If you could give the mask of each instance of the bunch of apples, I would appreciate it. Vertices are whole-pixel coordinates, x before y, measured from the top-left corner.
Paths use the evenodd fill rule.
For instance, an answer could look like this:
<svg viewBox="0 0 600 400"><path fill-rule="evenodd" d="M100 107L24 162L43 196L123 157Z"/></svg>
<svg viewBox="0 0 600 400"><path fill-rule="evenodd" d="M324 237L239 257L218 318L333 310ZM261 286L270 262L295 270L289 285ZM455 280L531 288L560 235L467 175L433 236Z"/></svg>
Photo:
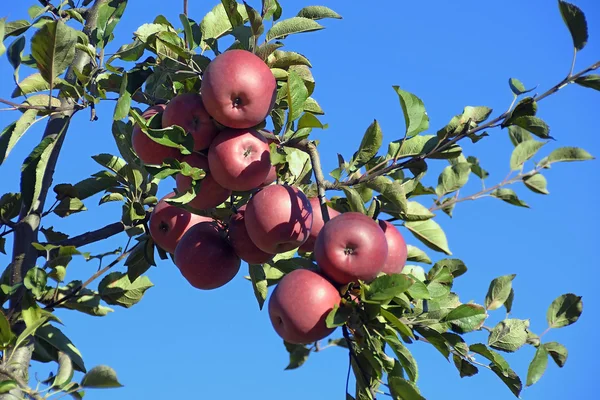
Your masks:
<svg viewBox="0 0 600 400"><path fill-rule="evenodd" d="M352 282L369 282L381 274L401 273L407 260L407 246L400 232L388 221L374 219L357 212L339 212L327 205L330 221L325 222L319 198L309 198L296 186L275 183L277 174L271 163L269 142L254 128L265 120L273 108L277 92L276 80L267 64L253 53L243 50L229 50L214 58L203 73L201 94L189 93L177 95L167 104L150 107L142 116L148 119L162 112L162 127L179 126L194 138L194 153L182 157L178 149L161 145L150 138L136 124L132 134L132 146L144 164L161 165L167 158L174 158L206 171L195 198L187 204L191 209L206 210L222 205L234 192L251 192L248 202L238 207L227 221L200 215L165 201L177 194L172 192L163 197L153 209L149 223L149 233L158 246L172 254L174 262L185 279L195 288L206 290L218 288L230 282L239 272L242 260L250 264L261 264L271 261L275 255L296 249L317 263L319 270L295 269L280 280L269 299L268 310L273 327L279 336L290 343L305 344L320 340L334 331L325 324L326 317L341 301L341 292ZM192 178L179 174L176 178L177 192L186 192L192 184Z"/></svg>

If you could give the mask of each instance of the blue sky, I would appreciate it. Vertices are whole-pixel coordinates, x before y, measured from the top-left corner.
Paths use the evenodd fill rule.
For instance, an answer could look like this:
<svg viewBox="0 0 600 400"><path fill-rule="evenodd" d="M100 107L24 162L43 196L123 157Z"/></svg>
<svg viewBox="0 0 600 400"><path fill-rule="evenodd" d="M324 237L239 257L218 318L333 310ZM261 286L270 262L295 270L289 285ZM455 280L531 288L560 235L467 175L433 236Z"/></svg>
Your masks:
<svg viewBox="0 0 600 400"><path fill-rule="evenodd" d="M497 115L506 109L513 98L506 81L513 76L543 92L568 74L573 46L554 1L542 0L386 2L385 7L369 3L324 1L282 1L285 17L293 17L302 6L320 4L336 9L345 19L322 21L327 29L286 39L286 47L309 57L317 84L314 96L327 113L322 119L330 128L313 134L319 141L325 171L335 169L336 151L350 157L373 118L381 123L385 143L401 137L405 127L393 84L418 95L425 103L434 133L467 105L492 107ZM250 285L244 278L246 265L232 282L219 290L204 292L191 288L170 262L162 261L148 273L155 286L147 292L142 302L130 309L117 309L107 317L98 318L60 311L65 332L80 349L88 367L105 363L115 368L124 389L88 391L86 399L131 399L157 398L343 399L348 355L343 349L332 348L315 355L299 370L284 371L288 355L264 312L259 310ZM569 359L562 371L551 362L542 381L522 393L523 399L591 398L596 385L598 348L590 339L600 316L596 281L591 273L596 264L600 211L594 204L600 195L598 161L557 165L545 172L549 182L550 197L533 194L520 184L513 187L532 209L520 209L491 198L458 204L452 220L443 214L437 219L447 233L454 256L466 262L470 272L457 280L454 289L464 301L483 302L489 282L497 276L516 273L513 318L531 318L531 329L539 335L546 327L546 309L556 296L571 292L583 296L584 312L578 324L548 333L544 340L561 342L569 349ZM540 103L539 115L547 121L556 140L545 147L546 154L558 146L579 146L600 157L600 141L598 137L600 93L573 85ZM419 385L424 396L433 400L447 397L509 399L513 396L492 372L482 371L476 377L460 379L456 370L426 344L411 346L420 368ZM99 121L90 124L88 112L79 113L71 126L55 176L55 183L76 182L101 169L90 157L101 152L117 153L110 132L113 102L98 107ZM130 1L124 19L117 28L112 49L129 42L135 29L161 13L177 26L182 1ZM508 172L511 146L506 131L495 130L476 146L465 144L465 154L478 157L490 174L488 185L500 182ZM98 196L85 201L90 211L62 219L50 217L43 224L75 235L120 218L120 204L96 205ZM43 128L41 123L26 133L2 167L1 193L19 190L18 175L21 163L39 139ZM600 52L600 7L596 0L577 0L588 17L590 42L579 56L576 71L595 62ZM535 349L530 347L507 357L514 369L524 378ZM30 1L6 2L0 12L10 20L26 18ZM0 62L0 98L10 98L12 69L4 56ZM78 260L69 265L70 278L85 278L95 272L97 265ZM127 238L123 235L89 247L85 250L100 253L124 246ZM213 3L190 1L189 16L199 21ZM432 162L426 183L435 184L439 172L447 163ZM16 113L0 112L0 128L10 124ZM474 193L481 187L473 177L462 193ZM467 335L468 342L486 341L484 334ZM486 325L493 325L504 316L499 309ZM35 366L34 370L44 379L49 366ZM170 191L172 180L162 184L160 194ZM402 231L409 243L420 245L407 231ZM0 254L2 268L10 259ZM21 78L31 72L22 68ZM437 259L444 257L429 251Z"/></svg>

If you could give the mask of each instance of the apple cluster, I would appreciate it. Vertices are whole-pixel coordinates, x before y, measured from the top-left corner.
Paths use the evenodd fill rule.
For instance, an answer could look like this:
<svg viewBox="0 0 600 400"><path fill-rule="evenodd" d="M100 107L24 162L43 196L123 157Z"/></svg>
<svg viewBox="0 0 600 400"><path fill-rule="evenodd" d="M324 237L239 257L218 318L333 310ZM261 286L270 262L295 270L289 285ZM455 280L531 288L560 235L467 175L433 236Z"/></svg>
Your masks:
<svg viewBox="0 0 600 400"><path fill-rule="evenodd" d="M221 220L197 214L165 201L191 187L193 178L180 174L175 177L177 190L164 196L153 209L149 223L150 234L156 244L172 255L175 264L185 279L195 288L206 290L218 288L230 282L239 272L242 260L250 264L262 264L271 261L275 255L297 249L302 254L315 260L319 270L295 269L280 280L269 300L268 312L275 331L287 342L302 344L318 341L334 331L327 327L325 320L330 311L341 302L341 291L351 283L361 281L369 282L381 274L401 273L407 260L407 246L400 232L387 221L374 219L357 212L339 212L328 206L329 221L325 222L319 197L309 198L296 186L275 183L278 171L271 165L269 142L254 128L265 120L274 106L277 88L275 78L270 69L259 57L245 50L229 50L215 57L206 68L202 78L201 94L191 93L179 94L166 105L155 105L142 114L146 120L160 114L163 128L178 125L194 138L194 152L183 157L176 148L164 146L153 140L136 125L132 134L132 146L144 164L160 165L169 158L174 158L206 171L194 198L188 204L190 209L207 210L222 205L233 193L246 192L251 194L245 205L238 204L229 220Z"/></svg>

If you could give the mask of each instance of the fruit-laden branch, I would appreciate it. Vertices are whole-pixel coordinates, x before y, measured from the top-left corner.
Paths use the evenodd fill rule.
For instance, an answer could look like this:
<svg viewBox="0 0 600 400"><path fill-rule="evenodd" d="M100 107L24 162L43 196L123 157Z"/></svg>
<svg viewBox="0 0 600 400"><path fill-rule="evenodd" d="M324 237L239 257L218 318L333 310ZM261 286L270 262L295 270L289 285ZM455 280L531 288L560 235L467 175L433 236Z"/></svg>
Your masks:
<svg viewBox="0 0 600 400"><path fill-rule="evenodd" d="M328 181L324 182L326 190L338 190L343 187L356 185L368 182L380 176L390 173L399 169L403 169L428 158L434 154L446 150L459 141L482 130L493 127L506 120L511 115L511 110L505 112L496 118L484 124L471 129L466 130L455 137L451 139L446 140L429 153L423 155L406 157L404 161L397 162L403 158L393 161L390 165L371 174L366 174L360 177L340 182L332 183ZM576 74L568 76L560 82L542 94L534 97L533 101L537 102L557 92L561 89L587 73L600 68L600 60Z"/></svg>
<svg viewBox="0 0 600 400"><path fill-rule="evenodd" d="M32 246L32 242L37 242L38 231L47 194L52 183L54 171L71 117L76 111L73 99L65 95L61 100L61 107L71 107L71 111L66 111L53 115L47 123L43 138L55 137L56 141L48 160L47 167L43 174L40 196L32 211L23 206L18 221L14 228L14 243L9 277L11 285L22 283L24 277L29 270L34 267L38 256L37 250ZM29 366L33 351L33 343L29 341L16 350L9 348L4 352L18 363L11 365L14 374L27 382L29 377ZM98 11L99 7L109 0L97 0L87 14L87 19L83 31L90 39L91 44L96 44L95 35L92 34L96 28ZM66 75L66 82L75 83L77 78L74 72L74 68L81 71L90 60L86 52L78 51L75 58ZM24 286L11 297L10 302L11 311L18 311L24 288ZM10 400L23 397L21 389L14 389L7 393L0 395L0 400ZM18 335L23 328L22 324L13 328Z"/></svg>
<svg viewBox="0 0 600 400"><path fill-rule="evenodd" d="M317 147L313 142L306 139L298 140L291 139L291 140L281 143L281 145L296 148L308 154L309 155L316 182L319 201L324 222L328 222L330 218L328 208L326 204L325 189L333 183L326 180L323 173L321 165L319 153ZM279 144L280 137L263 130L259 132L267 139L276 141Z"/></svg>

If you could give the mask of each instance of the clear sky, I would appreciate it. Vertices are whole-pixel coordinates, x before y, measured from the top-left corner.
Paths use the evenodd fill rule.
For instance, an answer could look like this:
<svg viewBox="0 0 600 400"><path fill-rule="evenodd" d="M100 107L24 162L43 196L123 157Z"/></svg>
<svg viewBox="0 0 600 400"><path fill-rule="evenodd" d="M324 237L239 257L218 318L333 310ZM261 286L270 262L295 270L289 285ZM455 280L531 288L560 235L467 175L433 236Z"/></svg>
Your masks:
<svg viewBox="0 0 600 400"><path fill-rule="evenodd" d="M425 103L434 133L467 105L492 107L496 116L507 108L513 98L506 81L515 76L529 87L538 85L540 93L562 79L569 70L573 45L554 0L541 0L384 2L324 1L319 3L283 0L284 17L293 17L302 6L320 4L336 9L345 19L322 21L327 29L286 39L286 48L306 55L311 60L317 84L314 96L324 108L329 129L313 133L319 139L325 171L335 169L337 151L350 158L373 119L380 121L386 143L402 136L405 124L393 84L418 95ZM162 261L148 273L154 284L140 304L100 318L60 311L66 333L82 352L88 368L103 363L115 367L124 389L87 391L86 399L173 399L177 398L248 399L343 399L348 356L344 349L332 348L312 356L300 370L284 371L289 356L269 323L267 311L259 311L250 283L244 279L246 264L230 285L208 292L192 289L170 262ZM600 193L598 161L557 165L546 172L551 196L535 195L520 184L513 187L532 209L518 209L492 197L457 205L453 220L442 214L437 220L447 233L454 256L464 261L470 270L454 284L463 302L473 300L482 304L491 279L516 272L513 318L531 318L531 329L538 334L546 329L546 309L559 294L572 292L583 296L584 314L576 325L549 332L543 340L561 342L570 350L567 364L561 371L552 361L540 382L522 393L524 399L592 398L597 388L598 346L590 339L598 325L600 302L595 277L600 211L595 204ZM559 146L580 146L599 157L600 93L573 85L540 103L539 115L546 120L556 141L545 147L546 153ZM455 368L426 344L410 346L420 365L419 387L428 399L457 398L512 399L512 394L492 372L483 370L476 377L460 379ZM101 152L117 153L110 131L113 101L98 107L99 122L89 123L89 112L79 112L71 127L55 174L55 183L76 182L101 169L90 157ZM183 1L131 0L109 52L130 40L137 27L162 13L177 27ZM509 171L510 144L506 131L494 130L476 146L465 144L465 154L476 156L491 174L487 184L499 183ZM90 211L66 218L50 217L43 224L74 235L120 219L120 203L96 206L100 195L85 201ZM43 127L41 123L28 131L1 168L0 192L19 191L18 175L21 163L40 138ZM589 19L589 44L578 57L577 71L597 61L600 54L600 7L597 0L577 0ZM27 18L27 8L34 0L4 1L0 13L11 20ZM530 347L506 358L524 379L535 348ZM0 62L0 97L8 99L13 88L11 67L4 56ZM94 273L98 264L75 260L69 267L69 278L85 278ZM85 249L99 254L125 245L125 234ZM189 15L198 21L216 2L190 1ZM426 183L434 185L445 161L432 162ZM0 128L15 119L16 113L0 112ZM481 184L473 177L462 194L478 192ZM45 379L50 368L36 364L32 370ZM493 313L489 326L503 318L503 309ZM469 342L485 341L485 335L473 334L466 337ZM161 185L160 195L172 190L173 180ZM4 268L10 259L0 254L0 265ZM422 246L403 229L408 242ZM22 67L21 78L32 72ZM444 257L429 251L437 259Z"/></svg>

